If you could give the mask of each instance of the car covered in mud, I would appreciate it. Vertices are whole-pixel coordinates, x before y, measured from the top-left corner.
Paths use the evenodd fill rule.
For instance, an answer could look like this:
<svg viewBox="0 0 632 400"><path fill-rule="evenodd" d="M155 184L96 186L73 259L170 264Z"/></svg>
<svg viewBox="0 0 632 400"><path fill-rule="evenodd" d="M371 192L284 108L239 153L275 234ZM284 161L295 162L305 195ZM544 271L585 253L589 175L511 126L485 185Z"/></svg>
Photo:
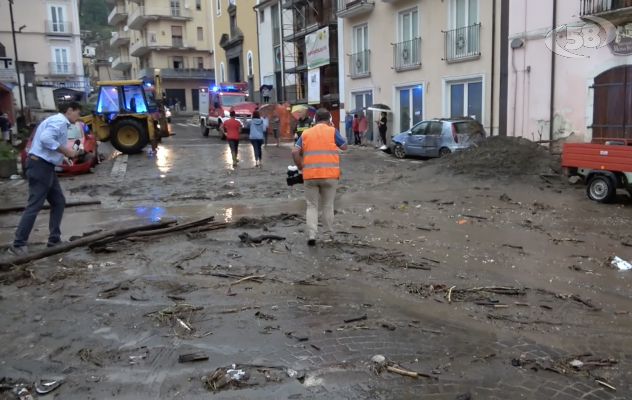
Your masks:
<svg viewBox="0 0 632 400"><path fill-rule="evenodd" d="M451 153L466 149L485 138L486 134L482 124L472 118L453 118L449 119L436 119L421 121L408 130L392 137L390 147L385 150L400 159L408 156L427 157L431 158L442 157Z"/></svg>
<svg viewBox="0 0 632 400"><path fill-rule="evenodd" d="M68 140L66 146L73 147L78 140L80 144L79 147L84 151L72 160L73 165L62 165L54 168L60 176L67 175L73 175L85 173L93 173L99 161L98 156L98 147L96 137L90 134L87 125L80 121L73 124L68 127ZM28 153L31 146L31 142L37 128L34 127L24 149L20 154L23 172L25 169L25 164Z"/></svg>

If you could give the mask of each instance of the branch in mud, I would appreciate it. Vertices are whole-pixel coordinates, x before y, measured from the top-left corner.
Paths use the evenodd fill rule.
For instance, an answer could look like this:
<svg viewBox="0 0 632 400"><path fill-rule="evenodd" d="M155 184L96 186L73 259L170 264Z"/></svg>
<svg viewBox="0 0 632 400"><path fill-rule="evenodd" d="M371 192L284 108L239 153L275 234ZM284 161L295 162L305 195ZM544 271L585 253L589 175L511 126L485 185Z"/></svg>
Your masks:
<svg viewBox="0 0 632 400"><path fill-rule="evenodd" d="M114 230L110 230L97 234L78 239L74 241L61 244L38 252L3 260L0 260L0 268L6 268L23 264L69 251L75 248L83 246L111 237L122 236L138 232L150 231L164 228L177 222L175 221L163 222Z"/></svg>

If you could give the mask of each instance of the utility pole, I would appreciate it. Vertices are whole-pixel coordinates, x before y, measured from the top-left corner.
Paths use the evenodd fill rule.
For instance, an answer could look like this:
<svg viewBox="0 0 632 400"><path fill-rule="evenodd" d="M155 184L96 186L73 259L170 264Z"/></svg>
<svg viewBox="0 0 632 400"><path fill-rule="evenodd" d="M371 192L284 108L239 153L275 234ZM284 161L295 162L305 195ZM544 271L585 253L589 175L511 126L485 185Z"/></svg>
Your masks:
<svg viewBox="0 0 632 400"><path fill-rule="evenodd" d="M9 7L11 23L11 27L15 56L15 66L17 75L18 87L20 102L20 110L21 116L24 116L24 106L23 95L22 90L23 90L21 81L20 72L19 62L18 51L16 40L16 34L14 18L13 9L13 0L9 0Z"/></svg>

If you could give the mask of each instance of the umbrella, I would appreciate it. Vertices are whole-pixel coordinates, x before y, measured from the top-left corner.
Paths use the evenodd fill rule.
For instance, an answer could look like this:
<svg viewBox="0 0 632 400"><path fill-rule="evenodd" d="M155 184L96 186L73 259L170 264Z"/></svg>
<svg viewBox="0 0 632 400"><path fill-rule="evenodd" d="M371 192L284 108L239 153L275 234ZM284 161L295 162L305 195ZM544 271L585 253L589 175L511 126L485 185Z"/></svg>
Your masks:
<svg viewBox="0 0 632 400"><path fill-rule="evenodd" d="M316 110L316 108L315 107L302 104L298 105L296 105L292 107L291 112L292 116L297 119L299 118L299 110L307 110L308 114L310 118L314 118Z"/></svg>
<svg viewBox="0 0 632 400"><path fill-rule="evenodd" d="M270 116L274 114L276 110L277 104L275 104L269 103L271 104L266 104L262 106L258 110L261 116Z"/></svg>
<svg viewBox="0 0 632 400"><path fill-rule="evenodd" d="M356 114L360 113L364 111L364 108L363 107L359 107L349 111L350 114Z"/></svg>
<svg viewBox="0 0 632 400"><path fill-rule="evenodd" d="M379 104L374 104L367 108L367 110L381 112L393 112L389 106L383 104L377 103Z"/></svg>

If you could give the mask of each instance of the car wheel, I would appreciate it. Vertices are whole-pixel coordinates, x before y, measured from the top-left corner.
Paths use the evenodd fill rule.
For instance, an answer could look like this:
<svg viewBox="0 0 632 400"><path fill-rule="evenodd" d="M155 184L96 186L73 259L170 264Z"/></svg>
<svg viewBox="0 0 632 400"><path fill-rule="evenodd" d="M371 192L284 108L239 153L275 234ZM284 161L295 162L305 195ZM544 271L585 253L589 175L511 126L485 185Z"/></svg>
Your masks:
<svg viewBox="0 0 632 400"><path fill-rule="evenodd" d="M201 130L203 137L208 137L209 135L209 127L202 123L199 125L201 126Z"/></svg>
<svg viewBox="0 0 632 400"><path fill-rule="evenodd" d="M597 175L591 178L586 188L588 197L592 200L598 202L603 203L607 203L613 200L616 195L616 188L613 182L606 176Z"/></svg>
<svg viewBox="0 0 632 400"><path fill-rule="evenodd" d="M443 157L447 155L451 154L451 150L447 148L443 147L445 148L441 148L439 152L439 157Z"/></svg>
<svg viewBox="0 0 632 400"><path fill-rule="evenodd" d="M398 143L398 144L395 145L393 151L394 156L399 159L404 159L406 156L405 151L403 145Z"/></svg>
<svg viewBox="0 0 632 400"><path fill-rule="evenodd" d="M141 152L149 142L149 136L147 132L147 127L139 120L131 118L123 118L125 119L116 120L110 127L110 139L113 147L117 150L124 154L136 154Z"/></svg>

